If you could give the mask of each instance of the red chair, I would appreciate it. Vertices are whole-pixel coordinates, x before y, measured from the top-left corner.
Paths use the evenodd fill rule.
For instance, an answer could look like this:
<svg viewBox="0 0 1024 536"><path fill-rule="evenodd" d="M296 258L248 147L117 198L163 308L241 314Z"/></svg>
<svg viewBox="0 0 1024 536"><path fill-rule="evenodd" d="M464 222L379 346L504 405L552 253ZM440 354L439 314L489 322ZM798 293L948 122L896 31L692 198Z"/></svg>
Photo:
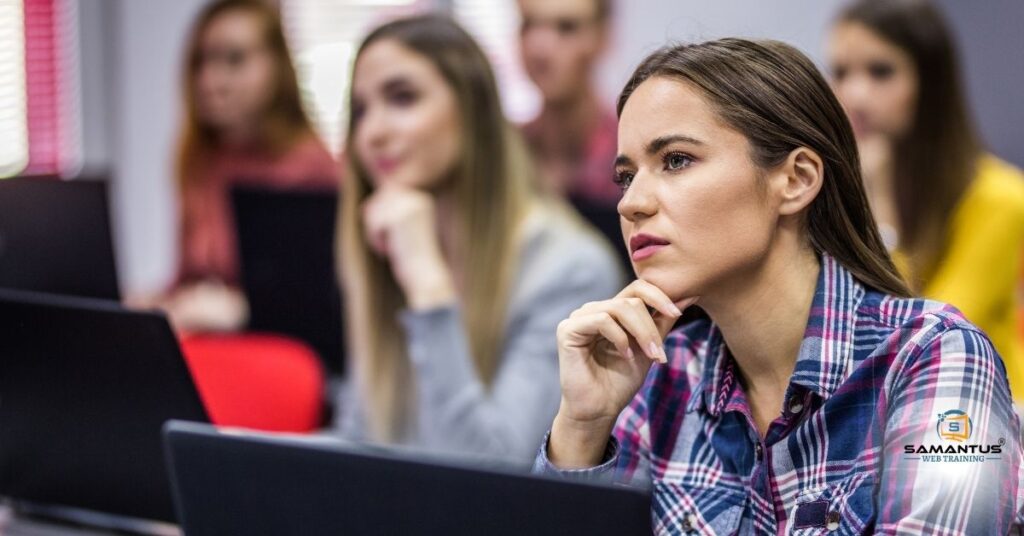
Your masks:
<svg viewBox="0 0 1024 536"><path fill-rule="evenodd" d="M304 343L287 337L267 334L247 334L213 335L183 335L181 346L195 383L212 422L217 425L243 427L266 431L303 433L315 430L321 423L323 406L324 374L316 353Z"/></svg>

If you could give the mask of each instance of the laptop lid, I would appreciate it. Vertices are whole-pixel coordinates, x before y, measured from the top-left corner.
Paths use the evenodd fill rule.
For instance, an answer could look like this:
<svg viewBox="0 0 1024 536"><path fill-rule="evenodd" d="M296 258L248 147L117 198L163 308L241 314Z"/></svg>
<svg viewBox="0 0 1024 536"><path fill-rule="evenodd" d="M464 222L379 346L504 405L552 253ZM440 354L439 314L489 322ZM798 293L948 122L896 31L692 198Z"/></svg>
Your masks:
<svg viewBox="0 0 1024 536"><path fill-rule="evenodd" d="M337 214L337 193L325 191L288 191L248 188L234 188L232 195L241 264L242 282L250 307L250 330L280 333L303 340L317 351L329 373L340 376L343 372L343 325L341 300L334 263L335 236L334 231Z"/></svg>
<svg viewBox="0 0 1024 536"><path fill-rule="evenodd" d="M114 302L40 294L0 289L0 440L0 495L28 503L69 507L145 519L175 520L161 443L161 427L167 419L206 421L207 417L171 329L161 313L127 311Z"/></svg>
<svg viewBox="0 0 1024 536"><path fill-rule="evenodd" d="M307 442L264 436L247 436L219 433L213 427L173 422L164 430L176 501L183 529L189 536L260 533L283 535L330 534L348 535L387 534L424 534L549 535L651 534L650 496L638 490L556 480L525 474L473 468L452 463L416 461L390 452L372 451L338 443Z"/></svg>
<svg viewBox="0 0 1024 536"><path fill-rule="evenodd" d="M0 180L0 287L115 300L120 298L111 233L106 182L90 180L65 180L41 178L13 178Z"/></svg>

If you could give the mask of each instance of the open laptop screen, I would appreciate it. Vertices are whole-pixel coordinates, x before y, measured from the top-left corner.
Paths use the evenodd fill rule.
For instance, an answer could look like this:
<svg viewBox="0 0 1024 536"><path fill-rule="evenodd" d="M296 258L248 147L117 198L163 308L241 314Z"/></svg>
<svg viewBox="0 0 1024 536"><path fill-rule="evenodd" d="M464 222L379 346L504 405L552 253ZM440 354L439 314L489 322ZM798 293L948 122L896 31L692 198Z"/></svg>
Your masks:
<svg viewBox="0 0 1024 536"><path fill-rule="evenodd" d="M208 419L166 318L157 313L128 311L113 302L0 290L0 449L0 495L37 504L65 506L145 519L174 520L161 443L161 427L167 419L204 421Z"/></svg>

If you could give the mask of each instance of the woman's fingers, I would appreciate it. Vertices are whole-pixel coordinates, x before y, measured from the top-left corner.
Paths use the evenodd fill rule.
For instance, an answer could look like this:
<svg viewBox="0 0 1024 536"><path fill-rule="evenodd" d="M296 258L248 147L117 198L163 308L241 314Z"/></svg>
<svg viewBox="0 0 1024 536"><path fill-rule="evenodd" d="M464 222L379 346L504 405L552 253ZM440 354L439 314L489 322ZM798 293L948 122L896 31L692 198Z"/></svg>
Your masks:
<svg viewBox="0 0 1024 536"><path fill-rule="evenodd" d="M635 280L621 291L615 298L638 298L644 301L646 305L658 311L663 315L677 318L681 315L681 311L665 293L660 289L652 284L642 280Z"/></svg>
<svg viewBox="0 0 1024 536"><path fill-rule="evenodd" d="M638 346L648 358L665 363L666 358L662 345L662 337L647 308L646 303L637 298L617 298L610 300L590 303L581 308L580 312L587 315L597 315L606 314L612 319L631 337L635 340Z"/></svg>
<svg viewBox="0 0 1024 536"><path fill-rule="evenodd" d="M670 298L658 287L648 282L641 280L636 280L621 291L617 297L636 297L642 299L648 307L657 312L651 315L663 340L681 315L683 310L696 302L700 297L691 297L675 302Z"/></svg>
<svg viewBox="0 0 1024 536"><path fill-rule="evenodd" d="M607 340L625 357L633 357L633 345L650 359L664 363L668 361L663 346L664 338L682 314L682 310L697 301L697 296L674 302L659 288L645 281L638 280L633 282L612 299L587 303L572 313L571 317L559 325L560 339L566 332L577 336L574 345L592 344L594 338L601 337Z"/></svg>
<svg viewBox="0 0 1024 536"><path fill-rule="evenodd" d="M663 340L676 324L679 318L678 316L670 317L657 313L653 317L655 323ZM684 310L698 300L698 297L693 297L679 301L674 304L679 310Z"/></svg>
<svg viewBox="0 0 1024 536"><path fill-rule="evenodd" d="M633 360L634 355L630 345L629 337L626 332L610 314L605 312L595 312L590 314L574 315L560 323L558 328L560 337L564 333L576 339L574 343L581 346L593 343L595 338L599 336L613 345L622 357Z"/></svg>
<svg viewBox="0 0 1024 536"><path fill-rule="evenodd" d="M652 312L644 301L638 298L628 298L623 301L627 307L622 313L621 319L629 332L633 334L638 343L641 343L645 354L652 359L657 360L663 363L667 361L663 346L663 338L653 317Z"/></svg>
<svg viewBox="0 0 1024 536"><path fill-rule="evenodd" d="M383 256L387 253L387 242L388 224L386 211L381 210L384 206L381 202L381 193L374 193L363 203L362 210L364 237L371 249L376 253Z"/></svg>
<svg viewBox="0 0 1024 536"><path fill-rule="evenodd" d="M600 335L614 346L621 356L627 359L632 360L635 356L631 347L629 337L619 324L614 319L611 315L606 313L596 315L594 320L597 324Z"/></svg>
<svg viewBox="0 0 1024 536"><path fill-rule="evenodd" d="M367 221L364 228L365 239L372 250L378 255L384 256L387 252L387 229L380 226L374 225Z"/></svg>

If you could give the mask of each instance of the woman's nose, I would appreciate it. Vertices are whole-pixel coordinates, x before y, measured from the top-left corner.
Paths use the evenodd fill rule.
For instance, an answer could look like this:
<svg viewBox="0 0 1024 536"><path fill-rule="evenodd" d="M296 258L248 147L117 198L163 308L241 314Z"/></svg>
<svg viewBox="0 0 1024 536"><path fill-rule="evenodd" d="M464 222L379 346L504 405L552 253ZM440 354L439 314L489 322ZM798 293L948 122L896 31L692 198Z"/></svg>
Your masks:
<svg viewBox="0 0 1024 536"><path fill-rule="evenodd" d="M620 216L632 222L648 218L657 212L657 201L653 189L653 179L638 172L631 181L617 207Z"/></svg>
<svg viewBox="0 0 1024 536"><path fill-rule="evenodd" d="M851 75L840 85L838 93L844 105L850 110L856 110L863 106L865 102L871 98L872 89L870 81L864 76L857 76Z"/></svg>
<svg viewBox="0 0 1024 536"><path fill-rule="evenodd" d="M386 120L378 111L371 109L365 111L359 121L358 129L360 137L367 146L378 146L386 142L388 129Z"/></svg>

